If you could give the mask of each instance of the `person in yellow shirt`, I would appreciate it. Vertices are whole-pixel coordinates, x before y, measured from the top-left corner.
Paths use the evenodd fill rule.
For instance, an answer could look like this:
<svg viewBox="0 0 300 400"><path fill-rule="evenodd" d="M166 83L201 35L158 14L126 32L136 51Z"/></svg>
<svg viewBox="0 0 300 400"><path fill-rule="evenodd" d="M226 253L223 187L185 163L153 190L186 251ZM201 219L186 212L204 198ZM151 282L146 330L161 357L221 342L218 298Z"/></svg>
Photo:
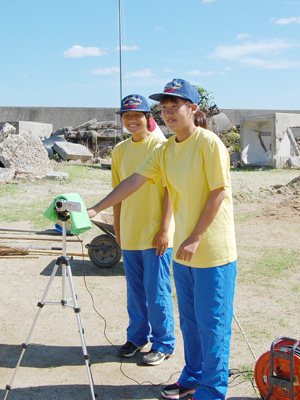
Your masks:
<svg viewBox="0 0 300 400"><path fill-rule="evenodd" d="M153 183L162 178L166 183L173 204L175 221L175 232L173 248L173 271L176 288L180 318L180 325L184 341L185 365L177 382L163 388L161 394L164 398L177 400L193 394L193 400L224 400L228 386L230 341L236 271L236 251L230 173L230 161L228 152L221 140L212 132L198 126L198 113L199 94L194 86L182 79L174 79L165 86L164 91L150 96L154 100L160 101L163 118L166 124L175 134L165 143L151 153L141 167L131 176L124 181L99 203L88 211L90 217L94 213L121 201L147 182Z"/></svg>
<svg viewBox="0 0 300 400"><path fill-rule="evenodd" d="M127 341L119 350L119 355L123 357L132 357L139 351L145 348L149 340L152 342L151 350L141 358L146 365L158 365L174 353L175 343L173 308L171 292L170 266L172 251L173 232L172 227L172 206L167 189L163 185L162 178L154 185L148 183L131 196L113 207L114 215L114 227L117 241L121 247L127 284L127 307L129 318L129 325L127 329ZM151 108L145 97L137 94L131 94L122 99L121 108L117 113L121 115L123 124L132 137L117 144L114 148L112 154L112 186L115 187L134 172L140 166L155 147L167 140L158 127L150 128L154 124L151 120Z"/></svg>

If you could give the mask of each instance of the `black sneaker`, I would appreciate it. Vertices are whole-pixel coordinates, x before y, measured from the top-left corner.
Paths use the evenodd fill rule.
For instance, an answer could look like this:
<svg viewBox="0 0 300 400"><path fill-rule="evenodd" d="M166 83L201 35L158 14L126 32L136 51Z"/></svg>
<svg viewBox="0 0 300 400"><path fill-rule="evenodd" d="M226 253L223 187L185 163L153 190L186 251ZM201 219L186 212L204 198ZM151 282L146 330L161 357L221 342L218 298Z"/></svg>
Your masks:
<svg viewBox="0 0 300 400"><path fill-rule="evenodd" d="M132 357L139 351L145 348L146 348L147 344L146 344L142 346L138 346L133 343L129 341L127 341L123 346L122 345L118 351L119 356L128 358Z"/></svg>
<svg viewBox="0 0 300 400"><path fill-rule="evenodd" d="M196 389L187 389L181 386L180 386L178 382L175 383L167 386L161 391L162 398L163 397L172 400L177 400L193 394L195 393Z"/></svg>
<svg viewBox="0 0 300 400"><path fill-rule="evenodd" d="M144 364L155 366L160 364L166 359L167 359L172 356L170 354L164 353L151 349L147 354L143 356L142 360Z"/></svg>

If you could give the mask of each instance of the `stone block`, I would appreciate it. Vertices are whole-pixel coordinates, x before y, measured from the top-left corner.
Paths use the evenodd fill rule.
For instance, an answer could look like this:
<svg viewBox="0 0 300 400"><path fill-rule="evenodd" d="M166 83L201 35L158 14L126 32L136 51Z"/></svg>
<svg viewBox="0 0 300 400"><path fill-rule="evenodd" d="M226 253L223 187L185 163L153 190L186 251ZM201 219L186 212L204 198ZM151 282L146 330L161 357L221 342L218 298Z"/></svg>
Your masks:
<svg viewBox="0 0 300 400"><path fill-rule="evenodd" d="M13 181L15 174L15 169L13 168L0 168L0 184L5 184L10 182Z"/></svg>
<svg viewBox="0 0 300 400"><path fill-rule="evenodd" d="M25 133L29 132L38 137L41 139L45 139L50 137L53 130L53 125L51 124L43 123L28 121L18 121L17 125L17 129L18 133Z"/></svg>
<svg viewBox="0 0 300 400"><path fill-rule="evenodd" d="M53 150L58 153L60 157L64 160L77 160L86 161L93 157L93 155L85 146L78 144L67 142L56 142L53 146Z"/></svg>
<svg viewBox="0 0 300 400"><path fill-rule="evenodd" d="M0 142L3 142L9 135L16 134L17 132L16 128L12 125L8 123L5 123L0 130Z"/></svg>

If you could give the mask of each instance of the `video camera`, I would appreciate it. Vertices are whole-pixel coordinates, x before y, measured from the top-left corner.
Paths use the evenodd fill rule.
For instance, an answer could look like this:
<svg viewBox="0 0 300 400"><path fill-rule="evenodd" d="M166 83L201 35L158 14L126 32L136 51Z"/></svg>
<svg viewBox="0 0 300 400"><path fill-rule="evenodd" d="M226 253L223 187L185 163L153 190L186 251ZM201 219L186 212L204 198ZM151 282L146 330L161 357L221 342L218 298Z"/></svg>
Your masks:
<svg viewBox="0 0 300 400"><path fill-rule="evenodd" d="M55 208L57 212L64 212L68 211L77 212L81 212L82 210L82 206L80 202L69 201L62 199L58 199L55 204Z"/></svg>

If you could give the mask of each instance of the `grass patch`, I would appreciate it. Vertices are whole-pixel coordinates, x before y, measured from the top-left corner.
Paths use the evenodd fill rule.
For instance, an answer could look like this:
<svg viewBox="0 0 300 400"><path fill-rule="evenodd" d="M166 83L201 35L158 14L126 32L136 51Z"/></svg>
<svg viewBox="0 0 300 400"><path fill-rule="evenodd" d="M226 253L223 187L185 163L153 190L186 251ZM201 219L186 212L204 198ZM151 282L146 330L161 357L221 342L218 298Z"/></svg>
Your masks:
<svg viewBox="0 0 300 400"><path fill-rule="evenodd" d="M49 227L53 227L53 223L46 219L43 214L56 196L65 193L76 192L80 193L87 207L91 206L97 202L109 192L111 188L111 171L107 170L103 170L99 164L94 165L60 163L53 166L57 170L68 173L68 179L63 181L36 180L32 182L20 182L0 186L0 198L2 205L0 209L0 222L4 222L11 223L24 221L29 223L34 229L45 229Z"/></svg>
<svg viewBox="0 0 300 400"><path fill-rule="evenodd" d="M281 278L284 271L294 268L299 262L299 255L297 251L290 249L281 248L277 249L264 249L262 254L260 258L257 262L257 266L255 272L260 275L271 278Z"/></svg>

